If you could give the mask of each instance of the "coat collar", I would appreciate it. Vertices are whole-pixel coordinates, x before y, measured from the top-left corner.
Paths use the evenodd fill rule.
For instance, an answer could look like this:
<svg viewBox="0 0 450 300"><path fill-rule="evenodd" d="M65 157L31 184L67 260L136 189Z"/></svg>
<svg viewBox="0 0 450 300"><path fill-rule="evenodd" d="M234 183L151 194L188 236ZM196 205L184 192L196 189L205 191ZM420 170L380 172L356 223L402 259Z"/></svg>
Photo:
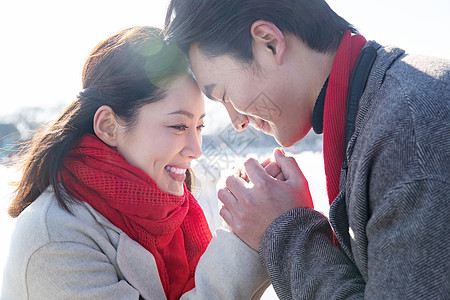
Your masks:
<svg viewBox="0 0 450 300"><path fill-rule="evenodd" d="M133 240L123 231L108 220L91 206L85 202L81 202L95 219L105 230L106 234L112 245L116 250L115 264L118 268L118 274L137 290L144 299L166 299L164 291L158 272L155 259L152 254L137 242Z"/></svg>

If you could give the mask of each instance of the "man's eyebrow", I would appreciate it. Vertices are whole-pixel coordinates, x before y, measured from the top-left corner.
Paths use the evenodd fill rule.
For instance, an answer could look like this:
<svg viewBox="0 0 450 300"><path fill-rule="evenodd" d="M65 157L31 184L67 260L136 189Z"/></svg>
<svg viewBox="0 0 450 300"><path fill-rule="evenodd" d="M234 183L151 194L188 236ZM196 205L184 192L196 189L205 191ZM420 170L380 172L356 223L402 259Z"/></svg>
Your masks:
<svg viewBox="0 0 450 300"><path fill-rule="evenodd" d="M193 115L192 113L185 110L180 109L180 110L175 111L168 114L169 115L179 114L184 115L191 119L195 118L194 117L194 113ZM199 118L201 119L205 117L205 114L204 114Z"/></svg>
<svg viewBox="0 0 450 300"><path fill-rule="evenodd" d="M204 88L206 97L212 100L214 100L211 95L212 92L216 85L217 84L208 84L210 85L205 85Z"/></svg>

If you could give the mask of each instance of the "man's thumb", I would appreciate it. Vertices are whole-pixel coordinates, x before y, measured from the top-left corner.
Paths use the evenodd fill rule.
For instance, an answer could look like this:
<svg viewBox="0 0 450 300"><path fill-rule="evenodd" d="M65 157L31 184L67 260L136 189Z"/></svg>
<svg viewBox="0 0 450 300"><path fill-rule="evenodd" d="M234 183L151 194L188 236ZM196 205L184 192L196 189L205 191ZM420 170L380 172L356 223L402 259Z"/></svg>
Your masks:
<svg viewBox="0 0 450 300"><path fill-rule="evenodd" d="M304 176L303 175L296 161L293 157L287 156L286 155L283 149L279 148L277 148L274 152L274 156L276 164L279 166L287 181L288 180L297 180Z"/></svg>

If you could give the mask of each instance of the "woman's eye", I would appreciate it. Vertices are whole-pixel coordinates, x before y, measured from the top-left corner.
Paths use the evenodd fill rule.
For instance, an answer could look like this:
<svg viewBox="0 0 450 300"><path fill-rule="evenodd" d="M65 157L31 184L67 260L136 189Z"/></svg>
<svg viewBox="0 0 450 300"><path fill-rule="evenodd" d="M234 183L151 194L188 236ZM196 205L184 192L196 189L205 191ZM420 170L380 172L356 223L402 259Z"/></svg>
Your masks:
<svg viewBox="0 0 450 300"><path fill-rule="evenodd" d="M201 131L202 130L205 128L205 125L201 125L196 128Z"/></svg>
<svg viewBox="0 0 450 300"><path fill-rule="evenodd" d="M189 127L185 125L174 125L176 126L171 126L171 128L173 128L177 130L184 131L186 131Z"/></svg>

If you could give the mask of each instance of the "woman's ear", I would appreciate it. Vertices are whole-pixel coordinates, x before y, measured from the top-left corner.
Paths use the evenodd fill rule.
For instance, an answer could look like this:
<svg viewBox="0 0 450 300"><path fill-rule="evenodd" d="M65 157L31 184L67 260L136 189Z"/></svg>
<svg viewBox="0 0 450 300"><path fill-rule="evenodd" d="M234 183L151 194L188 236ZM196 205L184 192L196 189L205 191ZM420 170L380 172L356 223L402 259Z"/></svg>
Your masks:
<svg viewBox="0 0 450 300"><path fill-rule="evenodd" d="M280 65L283 63L283 58L286 48L286 43L285 38L282 32L273 23L261 20L258 20L253 23L251 27L251 34L253 41L253 51L255 56L260 53L268 54L271 58L275 59L275 62Z"/></svg>
<svg viewBox="0 0 450 300"><path fill-rule="evenodd" d="M117 121L117 117L111 107L105 105L98 108L94 116L93 123L94 131L98 138L100 138L103 142L112 147L117 147L118 137L119 125Z"/></svg>

